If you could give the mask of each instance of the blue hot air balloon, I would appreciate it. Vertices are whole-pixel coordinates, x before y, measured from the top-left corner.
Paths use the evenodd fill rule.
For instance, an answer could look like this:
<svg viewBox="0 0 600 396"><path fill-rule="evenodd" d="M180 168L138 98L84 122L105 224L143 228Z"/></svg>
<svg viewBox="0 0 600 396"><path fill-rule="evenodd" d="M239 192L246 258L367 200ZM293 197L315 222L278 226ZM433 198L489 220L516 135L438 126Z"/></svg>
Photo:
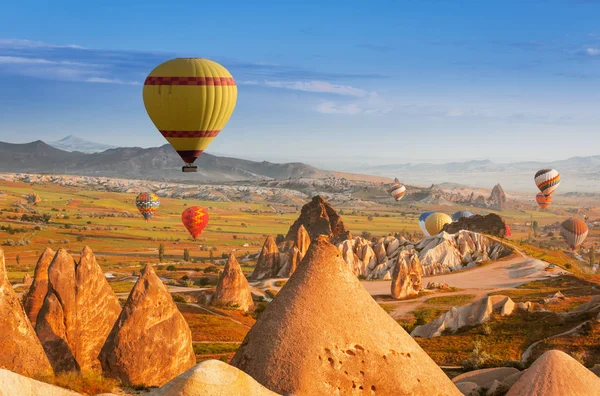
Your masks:
<svg viewBox="0 0 600 396"><path fill-rule="evenodd" d="M467 211L456 211L452 216L452 221L455 222L459 220L460 218L465 217L471 217L475 215L471 212Z"/></svg>
<svg viewBox="0 0 600 396"><path fill-rule="evenodd" d="M420 216L418 220L419 226L421 230L425 236L430 236L425 227L425 222L428 216L434 213L435 212L428 211L430 212L425 212L422 214Z"/></svg>

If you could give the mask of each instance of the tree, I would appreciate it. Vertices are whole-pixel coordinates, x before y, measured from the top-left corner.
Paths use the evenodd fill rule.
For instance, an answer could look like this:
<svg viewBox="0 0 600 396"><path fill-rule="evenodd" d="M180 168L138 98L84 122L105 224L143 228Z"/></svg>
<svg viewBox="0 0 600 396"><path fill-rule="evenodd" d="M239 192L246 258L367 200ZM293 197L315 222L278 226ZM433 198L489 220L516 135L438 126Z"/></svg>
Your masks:
<svg viewBox="0 0 600 396"><path fill-rule="evenodd" d="M214 255L212 249L209 253L209 261L214 264Z"/></svg>
<svg viewBox="0 0 600 396"><path fill-rule="evenodd" d="M371 215L370 214L367 218L368 221L373 221L373 216Z"/></svg>
<svg viewBox="0 0 600 396"><path fill-rule="evenodd" d="M189 251L186 247L183 251L183 259L185 262L189 262L190 260L190 256Z"/></svg>
<svg viewBox="0 0 600 396"><path fill-rule="evenodd" d="M533 231L534 233L534 237L537 237L539 232L539 223L537 221L533 221L532 226Z"/></svg>
<svg viewBox="0 0 600 396"><path fill-rule="evenodd" d="M16 255L16 259L17 265L20 265L20 255Z"/></svg>
<svg viewBox="0 0 600 396"><path fill-rule="evenodd" d="M162 262L163 262L164 256L164 245L162 244L160 244L158 250L159 261Z"/></svg>

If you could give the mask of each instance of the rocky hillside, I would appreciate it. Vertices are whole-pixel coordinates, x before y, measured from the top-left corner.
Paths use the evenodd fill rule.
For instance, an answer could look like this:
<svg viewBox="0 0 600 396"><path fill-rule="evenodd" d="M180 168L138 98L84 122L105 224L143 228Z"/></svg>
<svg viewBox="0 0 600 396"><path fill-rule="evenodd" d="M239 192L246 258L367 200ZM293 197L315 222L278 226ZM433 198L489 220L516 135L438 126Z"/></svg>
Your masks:
<svg viewBox="0 0 600 396"><path fill-rule="evenodd" d="M392 279L392 273L397 262L401 257L401 252L413 249L418 253L418 257L422 265L424 276L441 274L471 268L482 262L490 260L496 260L512 253L513 249L484 235L469 231L462 230L453 235L443 232L434 236L427 237L418 242L411 242L401 237L397 238L392 236L381 238L375 242L368 241L360 237L345 241L337 246L344 259L356 275L370 279Z"/></svg>

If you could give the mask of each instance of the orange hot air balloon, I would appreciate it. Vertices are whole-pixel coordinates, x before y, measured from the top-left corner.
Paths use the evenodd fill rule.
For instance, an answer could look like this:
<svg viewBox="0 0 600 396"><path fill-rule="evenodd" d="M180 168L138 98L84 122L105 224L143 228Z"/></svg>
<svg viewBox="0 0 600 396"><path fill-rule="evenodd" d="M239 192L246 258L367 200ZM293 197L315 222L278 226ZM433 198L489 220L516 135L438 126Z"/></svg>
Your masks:
<svg viewBox="0 0 600 396"><path fill-rule="evenodd" d="M550 205L552 201L552 196L550 195L546 195L540 192L536 196L536 201L541 208L543 210L550 206Z"/></svg>
<svg viewBox="0 0 600 396"><path fill-rule="evenodd" d="M209 220L209 216L207 211L205 208L198 206L194 206L186 209L182 214L182 222L192 237L196 239L207 225Z"/></svg>
<svg viewBox="0 0 600 396"><path fill-rule="evenodd" d="M575 218L570 218L561 223L560 232L568 246L573 250L576 250L583 242L586 238L588 233L588 228L585 222L579 219Z"/></svg>
<svg viewBox="0 0 600 396"><path fill-rule="evenodd" d="M176 58L158 65L146 78L143 90L143 100L148 114L155 126L181 157L185 164L181 171L188 172L197 172L197 167L192 165L225 126L234 110L237 98L237 86L232 76L226 68L211 60L200 58Z"/></svg>

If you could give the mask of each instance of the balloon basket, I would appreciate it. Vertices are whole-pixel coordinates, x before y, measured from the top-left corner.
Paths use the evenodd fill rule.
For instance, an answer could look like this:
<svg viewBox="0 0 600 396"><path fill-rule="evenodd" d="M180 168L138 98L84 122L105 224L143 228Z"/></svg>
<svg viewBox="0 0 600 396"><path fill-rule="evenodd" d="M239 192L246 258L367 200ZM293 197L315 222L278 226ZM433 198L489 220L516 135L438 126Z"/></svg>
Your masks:
<svg viewBox="0 0 600 396"><path fill-rule="evenodd" d="M182 172L196 172L198 171L198 167L193 165L186 165L182 167Z"/></svg>

